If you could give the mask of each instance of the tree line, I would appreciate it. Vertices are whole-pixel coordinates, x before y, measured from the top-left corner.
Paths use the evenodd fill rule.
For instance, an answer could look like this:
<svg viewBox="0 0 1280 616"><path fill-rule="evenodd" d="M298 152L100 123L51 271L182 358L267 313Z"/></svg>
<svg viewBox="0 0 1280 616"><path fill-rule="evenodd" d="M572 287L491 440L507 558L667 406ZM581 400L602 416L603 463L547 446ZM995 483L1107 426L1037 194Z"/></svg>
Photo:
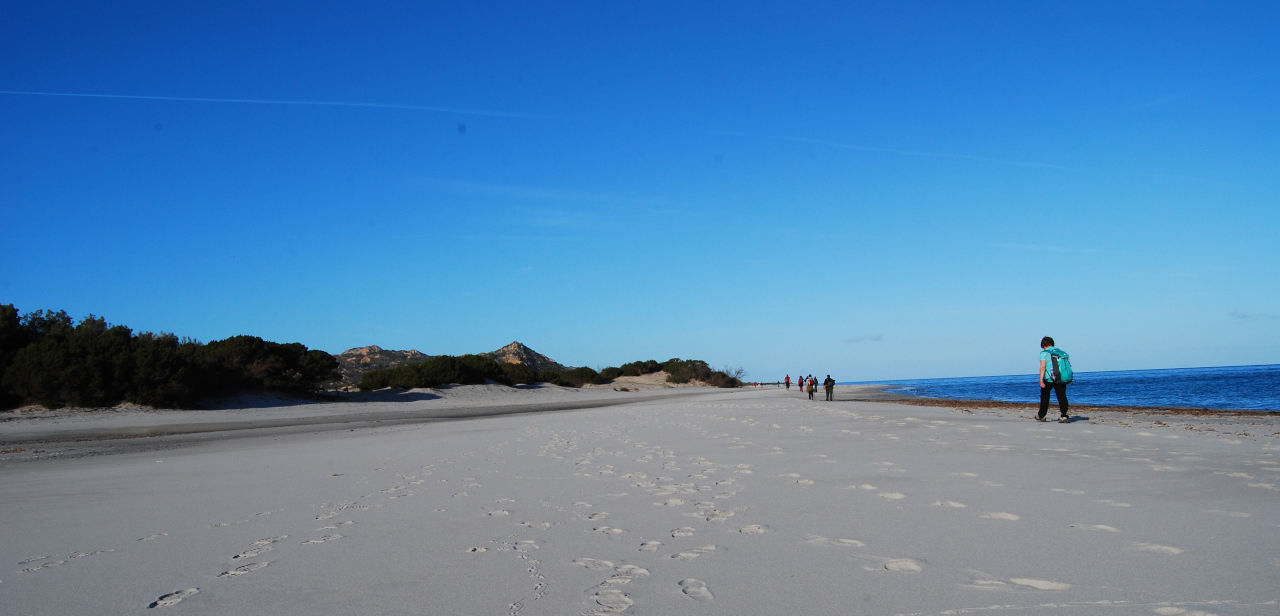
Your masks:
<svg viewBox="0 0 1280 616"><path fill-rule="evenodd" d="M13 304L0 305L0 409L35 403L49 408L114 406L124 401L152 407L191 408L208 395L249 390L303 393L316 391L324 382L338 378L338 361L327 352L309 349L300 343L276 343L254 336L242 335L205 343L167 333L138 332L90 314L76 324L66 312L41 310L20 314ZM637 361L596 371L588 366L557 371L534 371L524 364L500 363L484 355L436 356L423 362L364 372L358 385L362 389L437 387L448 384L480 384L490 381L512 386L542 382L571 387L609 383L620 376L639 376L665 371L669 382L686 383L696 380L718 387L741 387L741 370L715 370L702 360Z"/></svg>
<svg viewBox="0 0 1280 616"><path fill-rule="evenodd" d="M652 360L633 362L597 371L588 367L571 368L561 371L535 371L523 364L511 363L500 363L489 357L481 355L437 356L422 362L407 364L387 369L377 369L364 372L357 386L365 391L389 387L402 389L436 387L448 384L480 384L490 381L510 386L542 382L571 387L581 387L586 384L606 384L621 376L639 376L665 371L669 383L686 383L696 380L718 387L741 387L741 370L713 370L705 361L674 358L662 363Z"/></svg>
<svg viewBox="0 0 1280 616"><path fill-rule="evenodd" d="M155 407L192 408L201 398L218 393L247 390L307 392L316 390L323 382L337 377L338 361L325 351L311 350L299 343L282 344L244 335L206 343L165 333L134 333L130 328L90 315L76 324L67 313L39 310L20 315L14 304L0 305L0 409L37 403L48 408L111 406L125 401Z"/></svg>

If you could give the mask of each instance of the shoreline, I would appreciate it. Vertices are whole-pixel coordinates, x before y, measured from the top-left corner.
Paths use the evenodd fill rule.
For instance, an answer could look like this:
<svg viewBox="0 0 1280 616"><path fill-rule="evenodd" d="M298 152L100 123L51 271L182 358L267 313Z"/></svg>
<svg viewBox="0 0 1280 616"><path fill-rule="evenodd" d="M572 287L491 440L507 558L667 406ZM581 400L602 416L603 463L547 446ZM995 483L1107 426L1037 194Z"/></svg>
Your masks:
<svg viewBox="0 0 1280 616"><path fill-rule="evenodd" d="M877 401L890 401L917 406L942 407L966 407L1011 410L1038 410L1039 404L1035 402L1010 402L994 400L938 398L894 393L890 390L895 385L858 385L854 386L837 386L837 391L842 387L868 388L880 395L873 397L855 397L854 400ZM1079 404L1072 402L1069 408L1095 412L1111 412L1132 414L1252 417L1280 417L1280 410L1234 409L1225 409L1194 407L1115 405ZM1057 411L1056 399L1051 403L1050 412Z"/></svg>

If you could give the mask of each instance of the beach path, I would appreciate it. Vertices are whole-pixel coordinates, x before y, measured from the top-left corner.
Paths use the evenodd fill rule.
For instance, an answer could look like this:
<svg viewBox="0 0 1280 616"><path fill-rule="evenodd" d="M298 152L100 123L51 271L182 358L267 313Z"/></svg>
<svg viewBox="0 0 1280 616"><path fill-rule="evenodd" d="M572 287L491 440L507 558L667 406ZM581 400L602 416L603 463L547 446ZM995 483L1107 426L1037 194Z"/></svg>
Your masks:
<svg viewBox="0 0 1280 616"><path fill-rule="evenodd" d="M1240 435L1130 422L1036 423L1015 412L973 412L875 402L817 402L789 391L751 389L690 391L614 404L629 394L595 393L612 406L581 405L564 412L521 412L450 421L291 425L289 430L250 427L209 439L67 459L38 459L0 465L0 607L12 614L238 613L299 614L954 614L1013 610L1021 614L1280 614L1280 443L1274 422ZM429 400L409 403L415 413L431 411Z"/></svg>

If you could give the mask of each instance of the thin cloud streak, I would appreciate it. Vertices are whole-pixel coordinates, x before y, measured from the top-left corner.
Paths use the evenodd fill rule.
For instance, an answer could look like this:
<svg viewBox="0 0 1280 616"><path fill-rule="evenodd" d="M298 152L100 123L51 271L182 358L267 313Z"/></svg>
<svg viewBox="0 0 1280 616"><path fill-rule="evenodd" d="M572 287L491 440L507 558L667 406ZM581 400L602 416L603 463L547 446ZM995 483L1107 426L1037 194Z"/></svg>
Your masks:
<svg viewBox="0 0 1280 616"><path fill-rule="evenodd" d="M995 163L1016 166L1070 171L1079 171L1073 168L1054 164L1000 159L970 155L935 152L910 151L866 146L799 137L751 134L747 133L720 131L714 131L714 134L729 136L763 138L775 139L800 143L815 144L842 149L880 153L887 153L906 156L945 158Z"/></svg>
<svg viewBox="0 0 1280 616"><path fill-rule="evenodd" d="M1001 248L1032 251L1039 252L1058 252L1067 253L1090 254L1103 253L1107 250L1092 248L1074 248L1046 245L1020 244L993 244L993 246Z"/></svg>
<svg viewBox="0 0 1280 616"><path fill-rule="evenodd" d="M1272 314L1260 313L1245 313L1237 311L1233 311L1228 314L1234 319L1245 321L1269 320L1275 320L1276 316Z"/></svg>
<svg viewBox="0 0 1280 616"><path fill-rule="evenodd" d="M55 97L148 100L190 102L256 104L375 108L438 112L495 117L548 120L564 120L571 119L566 117L504 111L463 109L433 106L381 103L370 103L331 101L312 101L184 97L109 94L40 92L22 91L0 91L0 94Z"/></svg>
<svg viewBox="0 0 1280 616"><path fill-rule="evenodd" d="M878 342L882 341L884 335L880 334L858 336L845 339L844 342L849 343L855 343L867 341Z"/></svg>

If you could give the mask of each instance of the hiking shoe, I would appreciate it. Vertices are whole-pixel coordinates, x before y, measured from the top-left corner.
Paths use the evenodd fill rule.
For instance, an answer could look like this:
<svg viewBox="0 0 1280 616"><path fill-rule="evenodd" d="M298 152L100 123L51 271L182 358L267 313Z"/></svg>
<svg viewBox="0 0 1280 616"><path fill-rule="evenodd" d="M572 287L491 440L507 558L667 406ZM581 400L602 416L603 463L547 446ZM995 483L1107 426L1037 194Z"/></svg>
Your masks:
<svg viewBox="0 0 1280 616"><path fill-rule="evenodd" d="M1042 417L1035 417L1036 421L1042 422L1046 422L1047 420L1046 418Z"/></svg>
<svg viewBox="0 0 1280 616"><path fill-rule="evenodd" d="M1063 416L1057 421L1060 423L1069 423L1069 417L1067 416Z"/></svg>

